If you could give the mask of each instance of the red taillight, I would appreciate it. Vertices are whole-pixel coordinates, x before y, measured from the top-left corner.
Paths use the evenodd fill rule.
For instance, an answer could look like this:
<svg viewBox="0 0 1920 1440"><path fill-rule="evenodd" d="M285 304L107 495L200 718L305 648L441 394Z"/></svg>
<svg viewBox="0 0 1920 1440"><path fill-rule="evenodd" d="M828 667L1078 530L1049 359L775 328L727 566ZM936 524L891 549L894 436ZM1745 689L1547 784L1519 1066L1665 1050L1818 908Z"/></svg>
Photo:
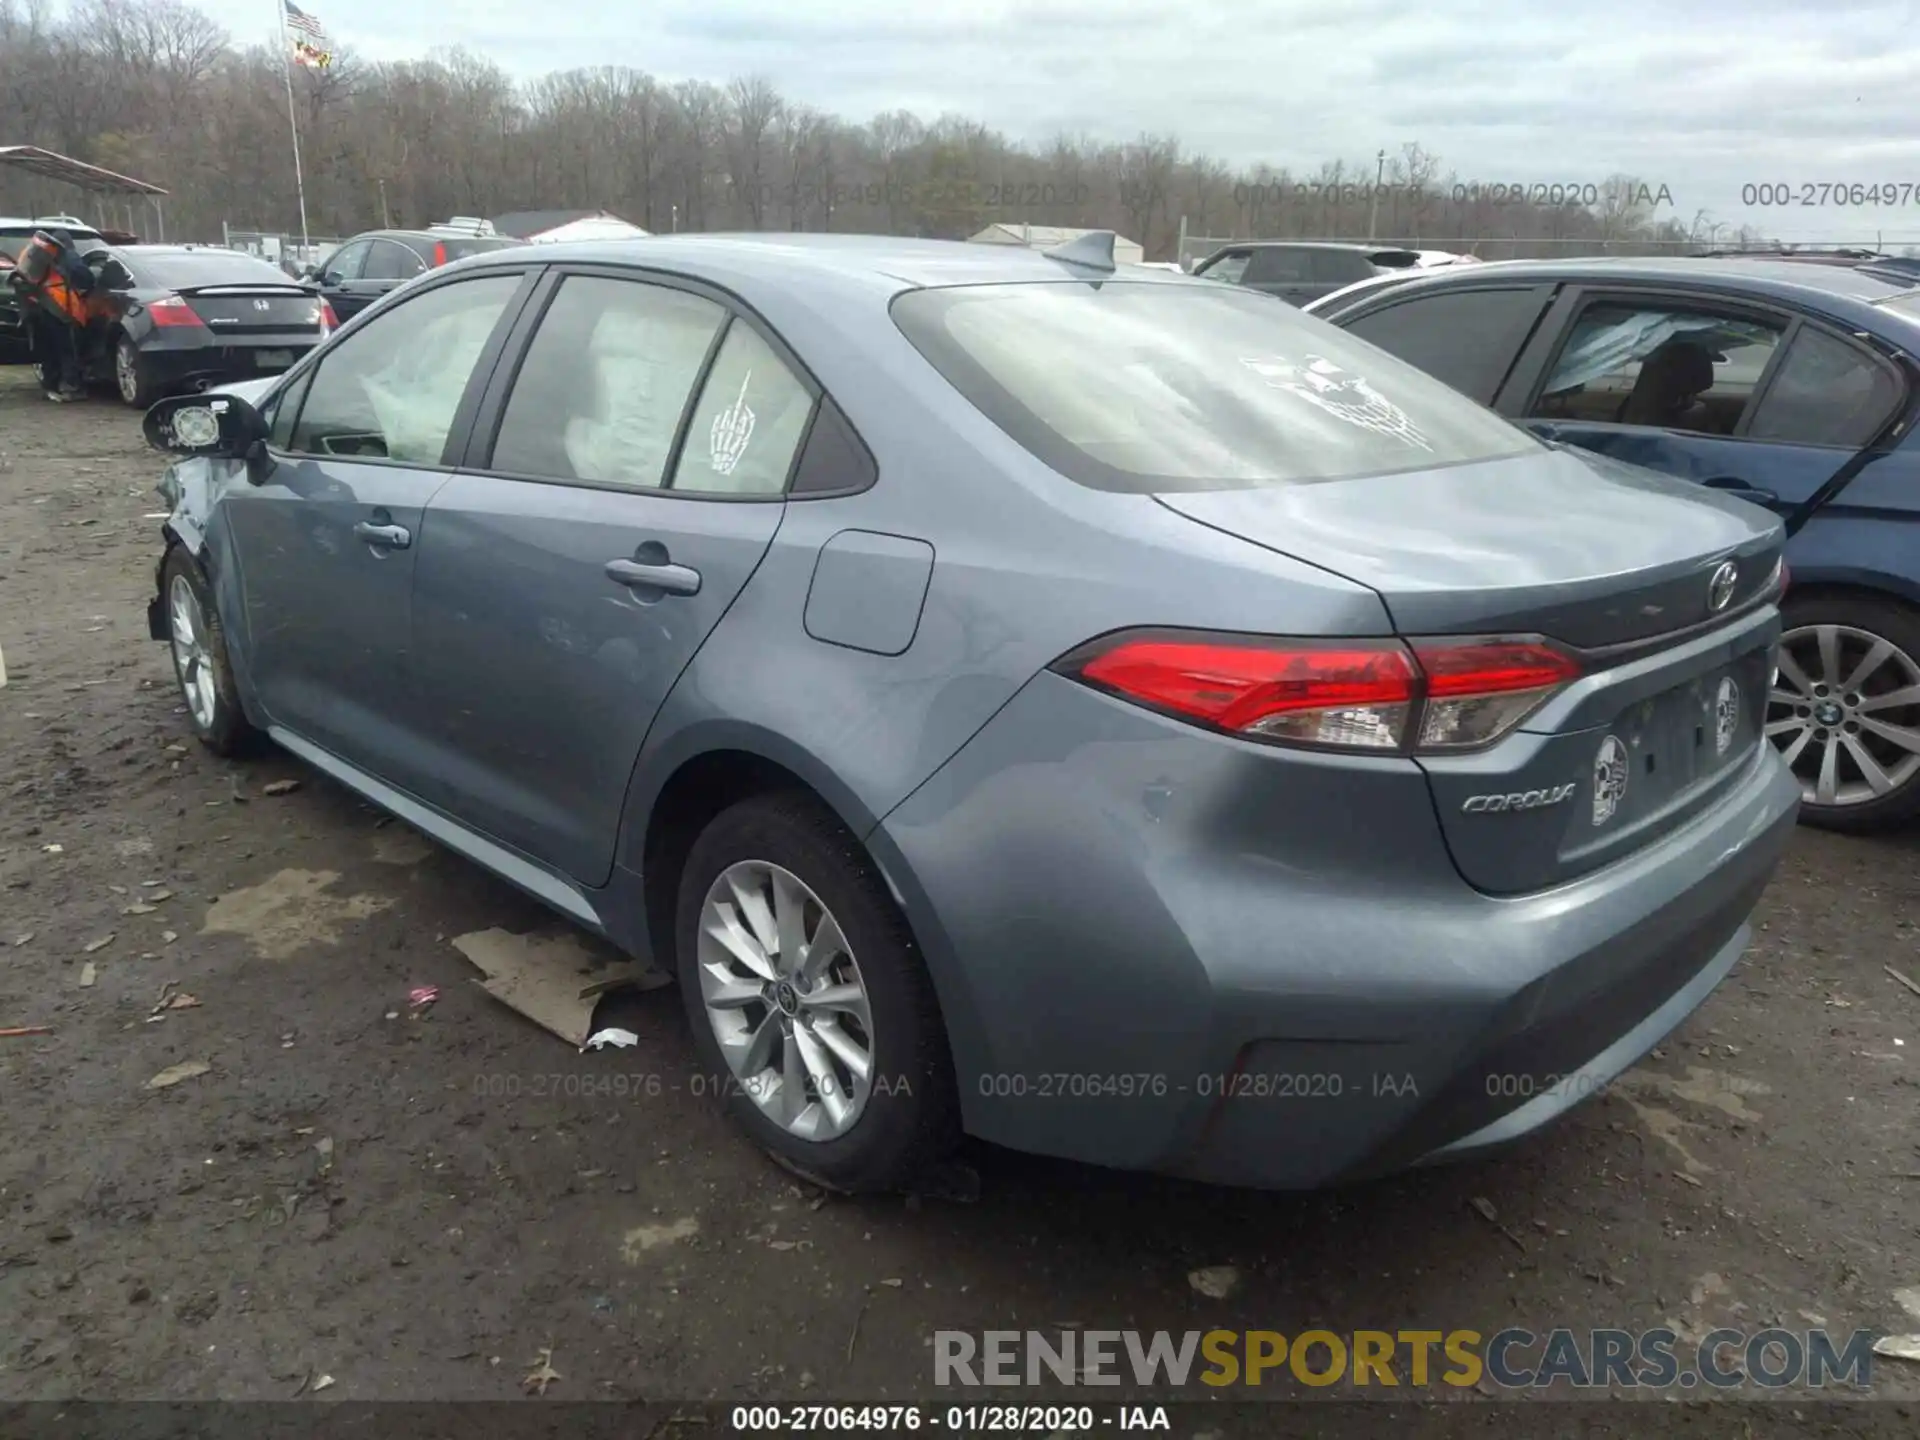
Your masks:
<svg viewBox="0 0 1920 1440"><path fill-rule="evenodd" d="M1785 594L1790 584L1790 568L1783 559L1778 562L1778 588L1781 595Z"/></svg>
<svg viewBox="0 0 1920 1440"><path fill-rule="evenodd" d="M436 268L444 265L447 261L447 252L444 242L436 242L434 247L432 265Z"/></svg>
<svg viewBox="0 0 1920 1440"><path fill-rule="evenodd" d="M1550 694L1581 673L1577 662L1535 638L1418 642L1412 649L1398 640L1291 641L1160 632L1133 632L1095 643L1058 666L1078 679L1140 704L1250 738L1362 750L1455 750L1479 747L1506 734Z"/></svg>
<svg viewBox="0 0 1920 1440"><path fill-rule="evenodd" d="M319 318L318 323L323 333L329 333L333 330L338 328L339 323L335 314L327 300L323 299L319 303L318 314Z"/></svg>
<svg viewBox="0 0 1920 1440"><path fill-rule="evenodd" d="M184 299L176 295L165 297L147 304L147 312L154 325L164 327L199 326L204 323Z"/></svg>

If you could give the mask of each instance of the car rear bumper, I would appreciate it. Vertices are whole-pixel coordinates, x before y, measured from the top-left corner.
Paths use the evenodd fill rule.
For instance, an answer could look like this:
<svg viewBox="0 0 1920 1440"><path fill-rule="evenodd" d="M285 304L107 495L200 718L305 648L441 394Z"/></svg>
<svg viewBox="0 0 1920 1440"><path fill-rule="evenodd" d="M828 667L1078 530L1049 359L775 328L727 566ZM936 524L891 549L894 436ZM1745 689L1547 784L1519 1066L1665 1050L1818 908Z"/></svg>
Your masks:
<svg viewBox="0 0 1920 1440"><path fill-rule="evenodd" d="M1564 885L1529 895L1493 898L1467 886L1448 857L1425 780L1410 761L1279 752L1195 730L1043 674L875 832L870 841L923 946L949 1024L967 1129L995 1143L1098 1163L1273 1188L1306 1188L1472 1153L1519 1137L1595 1093L1700 1004L1744 950L1747 917L1778 862L1796 819L1799 791L1770 747L1760 746L1717 805L1639 852Z"/></svg>
<svg viewBox="0 0 1920 1440"><path fill-rule="evenodd" d="M191 336L181 341L156 331L141 343L138 350L155 384L166 391L179 391L278 374L289 368L318 344L321 338L312 334L279 334L254 337L216 337L216 343L193 343Z"/></svg>

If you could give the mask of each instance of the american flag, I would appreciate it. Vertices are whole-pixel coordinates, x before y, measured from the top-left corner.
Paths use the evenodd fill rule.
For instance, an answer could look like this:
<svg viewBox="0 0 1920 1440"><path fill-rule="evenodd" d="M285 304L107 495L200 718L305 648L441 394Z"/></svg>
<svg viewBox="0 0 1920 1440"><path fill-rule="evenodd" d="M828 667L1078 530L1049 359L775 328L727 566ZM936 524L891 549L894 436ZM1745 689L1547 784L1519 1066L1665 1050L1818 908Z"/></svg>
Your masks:
<svg viewBox="0 0 1920 1440"><path fill-rule="evenodd" d="M317 18L301 9L289 0L283 0L286 22L289 28L311 37L316 42L324 42L326 38L323 28Z"/></svg>

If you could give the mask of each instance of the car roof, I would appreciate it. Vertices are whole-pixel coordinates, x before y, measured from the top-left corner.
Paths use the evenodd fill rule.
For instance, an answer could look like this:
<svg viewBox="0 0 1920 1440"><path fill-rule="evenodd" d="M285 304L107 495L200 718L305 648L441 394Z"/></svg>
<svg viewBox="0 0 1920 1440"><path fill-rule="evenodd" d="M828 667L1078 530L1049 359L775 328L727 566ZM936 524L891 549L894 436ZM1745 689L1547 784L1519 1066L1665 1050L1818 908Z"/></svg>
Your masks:
<svg viewBox="0 0 1920 1440"><path fill-rule="evenodd" d="M721 285L817 281L820 285L895 293L910 289L979 284L1105 279L1107 273L1056 260L1026 247L957 241L810 232L743 232L639 237L515 246L513 250L491 251L456 262L463 271L524 260L531 250L545 263L581 263L666 269ZM1117 267L1111 278L1127 284L1217 286L1184 274L1130 265Z"/></svg>
<svg viewBox="0 0 1920 1440"><path fill-rule="evenodd" d="M1378 286L1378 293L1411 294L1418 290L1480 286L1519 279L1548 283L1592 282L1678 285L1849 313L1868 311L1882 301L1913 293L1911 281L1875 274L1867 261L1855 266L1812 265L1779 259L1738 259L1730 257L1586 257L1491 261L1469 266L1414 270ZM1327 314L1333 306L1317 306L1316 314ZM1349 292L1358 297L1360 283Z"/></svg>

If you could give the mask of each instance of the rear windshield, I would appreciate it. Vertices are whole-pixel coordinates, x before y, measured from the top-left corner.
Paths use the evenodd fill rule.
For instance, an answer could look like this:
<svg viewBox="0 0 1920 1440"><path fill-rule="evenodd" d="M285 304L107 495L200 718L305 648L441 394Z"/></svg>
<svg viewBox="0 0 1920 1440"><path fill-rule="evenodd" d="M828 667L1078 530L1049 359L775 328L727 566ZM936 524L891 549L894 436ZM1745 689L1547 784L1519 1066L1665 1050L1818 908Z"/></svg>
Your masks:
<svg viewBox="0 0 1920 1440"><path fill-rule="evenodd" d="M297 283L284 272L266 261L238 252L211 251L146 254L135 250L122 252L131 272L144 284L176 289L188 289L207 286L267 284L291 288Z"/></svg>
<svg viewBox="0 0 1920 1440"><path fill-rule="evenodd" d="M1079 483L1102 490L1142 493L1274 486L1451 465L1528 453L1540 447L1530 436L1435 379L1367 344L1268 296L1212 285L1068 282L928 289L905 293L892 304L895 321L918 350L972 403L1043 462Z"/></svg>

